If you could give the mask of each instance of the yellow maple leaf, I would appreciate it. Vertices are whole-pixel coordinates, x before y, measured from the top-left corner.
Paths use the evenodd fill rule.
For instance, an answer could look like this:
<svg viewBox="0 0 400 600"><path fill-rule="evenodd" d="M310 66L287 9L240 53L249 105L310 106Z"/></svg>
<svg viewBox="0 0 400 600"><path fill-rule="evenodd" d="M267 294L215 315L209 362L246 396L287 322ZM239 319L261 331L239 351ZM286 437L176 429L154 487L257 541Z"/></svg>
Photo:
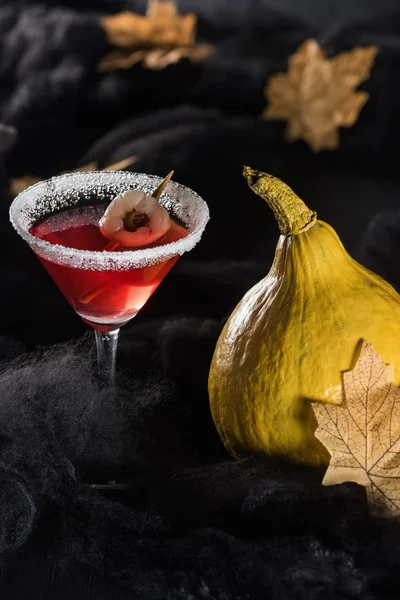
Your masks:
<svg viewBox="0 0 400 600"><path fill-rule="evenodd" d="M141 62L149 69L161 69L186 57L195 62L199 62L214 51L213 47L204 44L196 46L196 36L197 16L193 13L180 15L173 0L149 0L146 15L142 15L127 11L102 18L100 23L106 34L107 40L110 44L120 48L106 55L98 64L98 70L105 71L130 68L136 63Z"/></svg>
<svg viewBox="0 0 400 600"><path fill-rule="evenodd" d="M347 482L355 482L366 487L368 500L371 512L375 514L396 516L400 514L400 390L394 383L394 367L384 363L369 342L363 340L360 353L354 369L343 374L345 401L340 405L313 403L313 407L318 423L315 435L328 450L331 455L330 463L323 480L323 485L331 485Z"/></svg>
<svg viewBox="0 0 400 600"><path fill-rule="evenodd" d="M42 178L32 175L27 174L17 178L12 178L10 182L10 190L14 197L29 187L43 180ZM139 159L135 156L121 160L102 169L104 171L111 171L122 170L136 163ZM80 172L92 172L97 170L98 166L97 162L92 162L71 171L63 171L58 175Z"/></svg>
<svg viewBox="0 0 400 600"><path fill-rule="evenodd" d="M268 105L262 116L268 120L287 120L286 137L287 141L291 142L304 139L314 151L337 148L339 144L339 127L351 127L356 121L369 96L366 91L354 91L360 84L368 79L378 50L376 46L362 48L358 47L350 51L341 53L331 59L327 59L323 51L316 40L311 39L305 41L289 59L288 72L272 75L268 81L265 90Z"/></svg>

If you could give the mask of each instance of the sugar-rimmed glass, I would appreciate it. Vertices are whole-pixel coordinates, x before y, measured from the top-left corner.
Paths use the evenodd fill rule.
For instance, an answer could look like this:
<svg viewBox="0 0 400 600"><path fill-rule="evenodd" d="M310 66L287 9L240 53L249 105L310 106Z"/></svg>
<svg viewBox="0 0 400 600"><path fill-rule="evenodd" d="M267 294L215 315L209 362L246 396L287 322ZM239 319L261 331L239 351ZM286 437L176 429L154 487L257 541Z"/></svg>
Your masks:
<svg viewBox="0 0 400 600"><path fill-rule="evenodd" d="M181 255L191 250L200 239L209 218L208 207L202 198L192 190L171 180L160 200L170 214L181 222L187 230L187 236L165 244L136 250L113 251L85 250L55 244L32 235L32 228L45 219L72 209L88 209L92 206L97 223L102 211L113 198L128 190L139 189L151 194L162 181L162 177L123 171L67 174L37 183L18 195L10 207L10 220L14 227L35 253L79 316L95 330L99 374L109 381L114 380L116 354L119 329L134 317Z"/></svg>

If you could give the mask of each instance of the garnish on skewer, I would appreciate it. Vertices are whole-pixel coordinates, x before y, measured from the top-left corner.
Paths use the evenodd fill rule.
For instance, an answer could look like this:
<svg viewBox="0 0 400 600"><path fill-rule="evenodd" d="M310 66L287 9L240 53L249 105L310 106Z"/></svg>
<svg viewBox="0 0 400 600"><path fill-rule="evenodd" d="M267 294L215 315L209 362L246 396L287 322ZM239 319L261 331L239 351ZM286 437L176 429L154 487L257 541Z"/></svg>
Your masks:
<svg viewBox="0 0 400 600"><path fill-rule="evenodd" d="M131 190L115 198L107 208L103 217L100 221L100 230L103 235L112 241L104 248L104 252L114 250L120 245L132 247L142 246L154 242L166 233L170 225L169 215L165 208L158 202L173 174L173 169L150 196L139 190Z"/></svg>
<svg viewBox="0 0 400 600"><path fill-rule="evenodd" d="M131 190L117 197L111 202L100 221L100 229L102 234L111 240L103 251L113 251L120 245L135 247L150 244L164 235L169 229L171 222L167 210L158 202L173 174L173 169L151 195L146 195L142 190ZM87 304L108 288L109 282L91 289L84 293L79 299L82 304Z"/></svg>

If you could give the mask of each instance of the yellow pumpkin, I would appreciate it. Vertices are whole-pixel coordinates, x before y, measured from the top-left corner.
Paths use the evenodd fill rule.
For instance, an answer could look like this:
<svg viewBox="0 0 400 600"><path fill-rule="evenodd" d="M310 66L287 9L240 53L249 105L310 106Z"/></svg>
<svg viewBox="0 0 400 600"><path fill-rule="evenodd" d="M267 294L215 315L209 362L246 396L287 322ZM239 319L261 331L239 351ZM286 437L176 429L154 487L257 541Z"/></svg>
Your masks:
<svg viewBox="0 0 400 600"><path fill-rule="evenodd" d="M334 229L317 218L288 186L275 177L245 167L244 174L251 189L265 199L274 212L281 231L272 267L268 275L247 292L228 320L217 343L209 375L209 392L212 415L218 431L228 451L236 458L250 456L275 456L294 462L315 465L326 465L329 461L329 453L315 437L316 422L310 401L319 401L335 404L343 402L342 372L352 368L357 347L361 339L369 341L386 363L394 365L396 384L400 379L400 296L387 282L358 263L347 253Z"/></svg>

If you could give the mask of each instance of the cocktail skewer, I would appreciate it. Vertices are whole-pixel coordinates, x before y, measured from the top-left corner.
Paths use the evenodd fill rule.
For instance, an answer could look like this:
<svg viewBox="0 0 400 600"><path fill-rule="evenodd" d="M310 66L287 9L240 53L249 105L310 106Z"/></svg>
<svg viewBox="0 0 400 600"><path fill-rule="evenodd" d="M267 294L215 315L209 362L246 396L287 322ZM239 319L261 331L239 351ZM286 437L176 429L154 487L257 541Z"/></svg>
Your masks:
<svg viewBox="0 0 400 600"><path fill-rule="evenodd" d="M174 170L172 170L161 183L151 195L158 201L159 200L161 195L165 189L172 176L174 172ZM108 251L110 252L116 249L120 244L116 242L110 241L105 247L103 251Z"/></svg>

